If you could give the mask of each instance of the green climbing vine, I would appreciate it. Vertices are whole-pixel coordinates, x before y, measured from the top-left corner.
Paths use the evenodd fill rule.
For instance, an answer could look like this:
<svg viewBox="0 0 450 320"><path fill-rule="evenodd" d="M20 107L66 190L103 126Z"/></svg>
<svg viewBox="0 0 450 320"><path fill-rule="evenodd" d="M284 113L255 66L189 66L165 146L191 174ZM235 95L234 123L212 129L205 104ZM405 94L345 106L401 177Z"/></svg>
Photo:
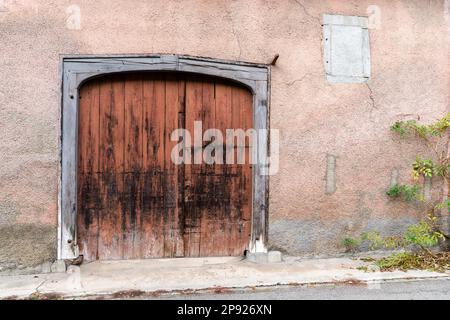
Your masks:
<svg viewBox="0 0 450 320"><path fill-rule="evenodd" d="M369 250L384 249L402 249L407 252L395 253L377 261L376 264L383 270L418 268L441 270L450 269L450 252L438 252L431 250L438 245L449 241L450 237L440 226L439 219L441 215L450 213L450 202L448 198L450 177L450 154L449 150L450 122L450 112L443 117L430 125L421 124L414 120L395 122L391 127L391 131L397 134L402 138L414 138L424 143L429 154L417 156L411 166L412 170L412 184L396 184L390 187L385 194L393 199L400 199L408 202L417 201L425 204L424 216L419 223L408 226L403 235L385 237L375 231L366 232L355 238L348 237L343 240L343 245L350 251L356 251L362 245L367 243ZM441 180L443 188L442 198L438 201L428 201L422 196L421 178Z"/></svg>

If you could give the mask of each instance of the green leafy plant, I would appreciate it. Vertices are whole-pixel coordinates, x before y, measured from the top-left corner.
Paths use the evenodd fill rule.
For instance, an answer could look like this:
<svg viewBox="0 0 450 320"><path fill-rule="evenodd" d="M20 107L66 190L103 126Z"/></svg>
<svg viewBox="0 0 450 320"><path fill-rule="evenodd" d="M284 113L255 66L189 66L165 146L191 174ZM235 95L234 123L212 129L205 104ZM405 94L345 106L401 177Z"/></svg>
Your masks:
<svg viewBox="0 0 450 320"><path fill-rule="evenodd" d="M414 120L402 121L397 121L391 126L391 130L397 133L402 136L409 134L416 134L423 138L428 138L429 136L438 137L442 137L446 131L450 126L450 112L436 122L430 125L425 125L417 123L418 122Z"/></svg>
<svg viewBox="0 0 450 320"><path fill-rule="evenodd" d="M372 231L368 232L366 232L361 234L361 242L367 241L369 244L369 248L370 250L374 250L378 249L383 246L383 239L381 235L378 232Z"/></svg>
<svg viewBox="0 0 450 320"><path fill-rule="evenodd" d="M416 269L420 268L420 264L417 263L417 260L415 255L411 253L407 252L402 252L398 253L395 253L387 257L381 259L376 262L376 264L380 269L385 271L389 270L398 269L404 270L411 269Z"/></svg>
<svg viewBox="0 0 450 320"><path fill-rule="evenodd" d="M342 244L346 247L346 251L349 252L353 252L357 250L357 249L361 244L360 240L358 239L353 238L349 237L347 237L343 239Z"/></svg>
<svg viewBox="0 0 450 320"><path fill-rule="evenodd" d="M392 198L397 198L402 197L405 201L420 200L422 199L420 194L421 188L418 184L412 185L402 185L396 184L392 186L391 186L389 190L385 193Z"/></svg>
<svg viewBox="0 0 450 320"><path fill-rule="evenodd" d="M375 250L383 248L386 249L407 249L412 246L415 246L430 253L429 249L439 244L439 240L444 238L443 234L435 230L434 226L435 222L422 220L419 223L410 225L402 236L383 236L379 233L375 231L364 232L357 238L345 238L344 241L347 246L358 247L365 243L367 243L370 250ZM431 217L428 219L436 219Z"/></svg>
<svg viewBox="0 0 450 320"><path fill-rule="evenodd" d="M429 125L421 124L414 120L398 121L391 126L391 130L401 137L414 136L424 142L431 154L424 157L418 155L412 165L412 175L414 184L410 185L404 184L396 184L390 187L386 194L392 198L397 198L407 201L420 201L426 204L426 217L416 224L408 225L403 235L385 237L374 231L365 232L355 239L350 238L353 249L357 246L367 243L370 250L381 249L401 249L406 252L395 253L376 262L381 270L406 269L420 269L445 270L450 269L450 252L433 252L432 248L449 239L450 236L440 229L438 221L441 212L450 213L450 199L443 193L441 201L437 203L432 201L426 202L421 193L419 182L421 178L441 179L444 186L443 190L448 190L450 178L449 139L450 113L447 113L444 117ZM419 251L409 251L416 247Z"/></svg>
<svg viewBox="0 0 450 320"><path fill-rule="evenodd" d="M420 176L428 177L432 177L438 174L442 169L433 162L433 160L429 159L422 159L418 156L413 164L412 163L413 169L413 177L416 181Z"/></svg>
<svg viewBox="0 0 450 320"><path fill-rule="evenodd" d="M428 250L428 248L438 245L440 239L445 239L442 233L434 230L430 224L424 221L422 221L417 224L410 225L404 235L404 237L406 244L415 245L419 247L424 250Z"/></svg>
<svg viewBox="0 0 450 320"><path fill-rule="evenodd" d="M368 266L359 266L357 267L356 268L356 269L361 271L368 272L369 270Z"/></svg>
<svg viewBox="0 0 450 320"><path fill-rule="evenodd" d="M396 198L401 197L406 201L410 201L414 199L425 201L420 194L420 188L417 183L420 178L437 178L441 179L444 186L443 190L448 190L450 182L450 171L449 142L450 112L443 117L430 125L420 124L416 120L398 121L391 126L391 130L403 137L410 135L417 137L423 142L431 153L427 157L417 156L415 160L412 164L412 173L413 179L416 183L412 186L404 185L396 185L390 188L387 193L390 197ZM441 239L450 239L450 236L443 231L439 229L435 221L443 208L447 208L447 213L450 213L450 202L447 194L443 194L442 199L438 204L434 203L428 204L427 214L429 218L424 224L428 223L433 230L440 235L438 241ZM424 228L423 224L419 226Z"/></svg>
<svg viewBox="0 0 450 320"><path fill-rule="evenodd" d="M374 263L380 268L380 271L390 271L398 269L399 270L405 271L413 269L418 269L442 272L445 272L450 269L450 253L446 252L437 253L435 256L431 256L428 254L408 252L399 252L378 260Z"/></svg>
<svg viewBox="0 0 450 320"><path fill-rule="evenodd" d="M444 117L429 125L418 124L416 120L398 121L391 126L391 130L403 137L410 135L413 135L420 138L430 150L432 157L420 157L418 156L412 166L413 168L413 178L417 181L421 176L428 177L440 176L448 186L449 183L450 163L448 148L448 130L450 127L450 111Z"/></svg>

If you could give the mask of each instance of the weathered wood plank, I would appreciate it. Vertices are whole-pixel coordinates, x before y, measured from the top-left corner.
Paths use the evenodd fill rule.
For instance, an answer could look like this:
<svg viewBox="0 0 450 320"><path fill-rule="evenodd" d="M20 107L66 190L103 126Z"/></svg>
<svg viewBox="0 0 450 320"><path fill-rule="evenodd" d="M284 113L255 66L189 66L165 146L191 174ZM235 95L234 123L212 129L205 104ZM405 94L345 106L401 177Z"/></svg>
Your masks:
<svg viewBox="0 0 450 320"><path fill-rule="evenodd" d="M146 75L143 82L144 125L143 146L143 168L144 176L142 189L141 233L141 254L143 258L164 257L164 232L163 234L164 218L163 214L164 206L164 132L165 110L165 81L159 76Z"/></svg>
<svg viewBox="0 0 450 320"><path fill-rule="evenodd" d="M202 159L202 148L192 148L192 164L185 165L185 179L184 188L185 198L184 202L185 214L184 242L185 256L195 257L200 255L200 237L201 217L199 191L204 191L201 188L202 184L197 181L196 177L201 175L201 164L194 164L198 159ZM186 83L186 128L194 138L195 127L194 129L194 122L201 119L202 87L202 82L195 77Z"/></svg>
<svg viewBox="0 0 450 320"><path fill-rule="evenodd" d="M257 148L253 148L252 153L256 160L256 163L253 167L253 203L252 234L250 252L267 252L266 244L268 239L268 166L267 162L268 152L268 131L264 134L260 134L261 130L268 130L268 117L267 82L263 81L259 81L255 83L255 96L253 100L253 123L254 127L258 132Z"/></svg>
<svg viewBox="0 0 450 320"><path fill-rule="evenodd" d="M99 141L98 132L98 114L99 110L98 105L99 100L98 93L98 87L94 85L86 85L79 96L79 104L80 108L78 132L78 147L80 151L78 154L78 197L79 201L78 208L79 213L77 217L79 227L78 232L80 240L79 245L80 254L84 255L87 260L93 260L97 258L98 246L98 232L99 228L98 219L100 207L99 202L100 193L99 182L97 175L98 167L98 147Z"/></svg>
<svg viewBox="0 0 450 320"><path fill-rule="evenodd" d="M195 187L196 209L199 215L200 237L199 256L210 256L214 255L214 249L219 246L223 246L223 243L219 243L215 242L218 228L218 219L215 218L219 212L215 201L221 196L216 193L216 189L215 164L207 164L204 159L201 165L194 166L199 172L192 176L192 182ZM201 105L197 108L198 112L196 119L202 121L203 132L212 129L217 129L216 125L215 94L215 83L210 79L203 79L201 86ZM214 142L210 140L202 144L205 146ZM205 148L200 148L201 152L206 151Z"/></svg>
<svg viewBox="0 0 450 320"><path fill-rule="evenodd" d="M122 196L124 189L124 134L125 124L124 120L125 112L125 103L124 78L120 76L112 76L114 77L104 79L100 84L100 133L101 141L100 146L101 150L100 155L100 173L102 185L103 205L103 209L100 214L99 247L99 254L98 255L100 259L121 259L123 256L124 246L121 235L124 221L123 216Z"/></svg>
<svg viewBox="0 0 450 320"><path fill-rule="evenodd" d="M185 165L183 164L177 166L178 184L178 197L177 201L178 213L178 222L177 245L175 255L177 257L183 257L185 253L185 244L184 240L185 230L185 217L186 213L185 204ZM178 128L182 129L186 128L186 80L184 76L179 76L178 85ZM186 140L182 142L186 145Z"/></svg>
<svg viewBox="0 0 450 320"><path fill-rule="evenodd" d="M141 210L141 188L142 184L141 180L143 151L143 84L142 75L128 75L125 82L125 130L124 134L125 140L124 171L124 191L122 200L124 207L125 230L122 231L124 246L123 258L127 259L132 258L137 258L139 255L139 236L138 234Z"/></svg>
<svg viewBox="0 0 450 320"><path fill-rule="evenodd" d="M238 234L238 240L242 247L248 249L248 241L251 231L252 210L253 174L253 169L251 155L253 147L256 142L251 135L244 142L245 164L242 168L242 172L239 178L239 189L242 190L239 194L239 202L240 210ZM235 90L240 92L240 117L243 128L246 132L254 128L253 117L253 96L244 90L240 88Z"/></svg>
<svg viewBox="0 0 450 320"><path fill-rule="evenodd" d="M171 152L177 143L170 140L171 133L178 128L179 100L179 86L177 77L174 75L166 75L165 106L166 107L164 123L165 123L164 142L164 177L165 181L164 202L164 257L174 257L180 249L177 247L183 247L180 232L178 220L179 211L178 194L178 166L171 159Z"/></svg>

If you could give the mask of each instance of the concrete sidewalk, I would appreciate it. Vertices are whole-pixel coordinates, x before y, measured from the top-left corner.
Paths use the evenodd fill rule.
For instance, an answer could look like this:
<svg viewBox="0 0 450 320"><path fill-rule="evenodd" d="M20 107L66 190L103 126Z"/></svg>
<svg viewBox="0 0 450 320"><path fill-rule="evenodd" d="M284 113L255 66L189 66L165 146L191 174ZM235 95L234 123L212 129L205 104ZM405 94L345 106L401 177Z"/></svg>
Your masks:
<svg viewBox="0 0 450 320"><path fill-rule="evenodd" d="M283 262L275 263L259 264L238 258L192 258L110 261L98 261L86 264L79 267L71 266L66 273L54 273L34 275L12 276L0 276L0 298L25 298L37 293L54 297L59 296L70 298L91 296L112 295L155 294L174 291L181 292L204 290L219 290L227 288L239 288L267 286L342 283L364 284L371 285L391 280L450 278L450 273L439 273L423 271L367 272L356 269L370 264L360 260L345 258L323 259L301 259L294 257L284 257Z"/></svg>

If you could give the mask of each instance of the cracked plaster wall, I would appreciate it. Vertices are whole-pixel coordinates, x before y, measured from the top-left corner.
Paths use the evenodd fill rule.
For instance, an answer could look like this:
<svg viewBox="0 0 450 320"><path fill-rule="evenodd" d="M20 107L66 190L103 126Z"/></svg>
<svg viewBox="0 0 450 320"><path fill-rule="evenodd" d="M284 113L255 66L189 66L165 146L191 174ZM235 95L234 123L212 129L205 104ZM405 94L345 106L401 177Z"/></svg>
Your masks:
<svg viewBox="0 0 450 320"><path fill-rule="evenodd" d="M368 228L380 228L387 233L399 232L407 222L418 219L415 207L388 200L384 193L390 182L392 169L397 168L399 182L409 182L409 164L421 147L413 141L401 142L389 132L389 127L395 120L415 118L430 122L448 110L449 75L448 26L444 17L444 1L412 0L347 1L329 0L266 1L260 0L236 1L195 0L191 1L45 0L5 0L0 11L0 120L0 224L5 238L0 243L0 264L9 270L37 266L56 257L57 200L58 196L60 117L60 54L75 54L175 53L254 62L269 62L276 53L280 54L277 64L272 69L270 126L280 130L280 172L270 178L270 246L292 254L311 255L332 255L344 251L340 244L343 236L356 234ZM331 84L326 81L323 67L321 14L366 15L367 6L374 4L381 9L381 28L370 30L372 63L372 79L366 84ZM335 156L335 192L327 195L325 186L327 155ZM81 15L81 30L67 29L67 7L78 4ZM439 194L439 188L434 186L433 195ZM31 255L29 243L33 243Z"/></svg>

